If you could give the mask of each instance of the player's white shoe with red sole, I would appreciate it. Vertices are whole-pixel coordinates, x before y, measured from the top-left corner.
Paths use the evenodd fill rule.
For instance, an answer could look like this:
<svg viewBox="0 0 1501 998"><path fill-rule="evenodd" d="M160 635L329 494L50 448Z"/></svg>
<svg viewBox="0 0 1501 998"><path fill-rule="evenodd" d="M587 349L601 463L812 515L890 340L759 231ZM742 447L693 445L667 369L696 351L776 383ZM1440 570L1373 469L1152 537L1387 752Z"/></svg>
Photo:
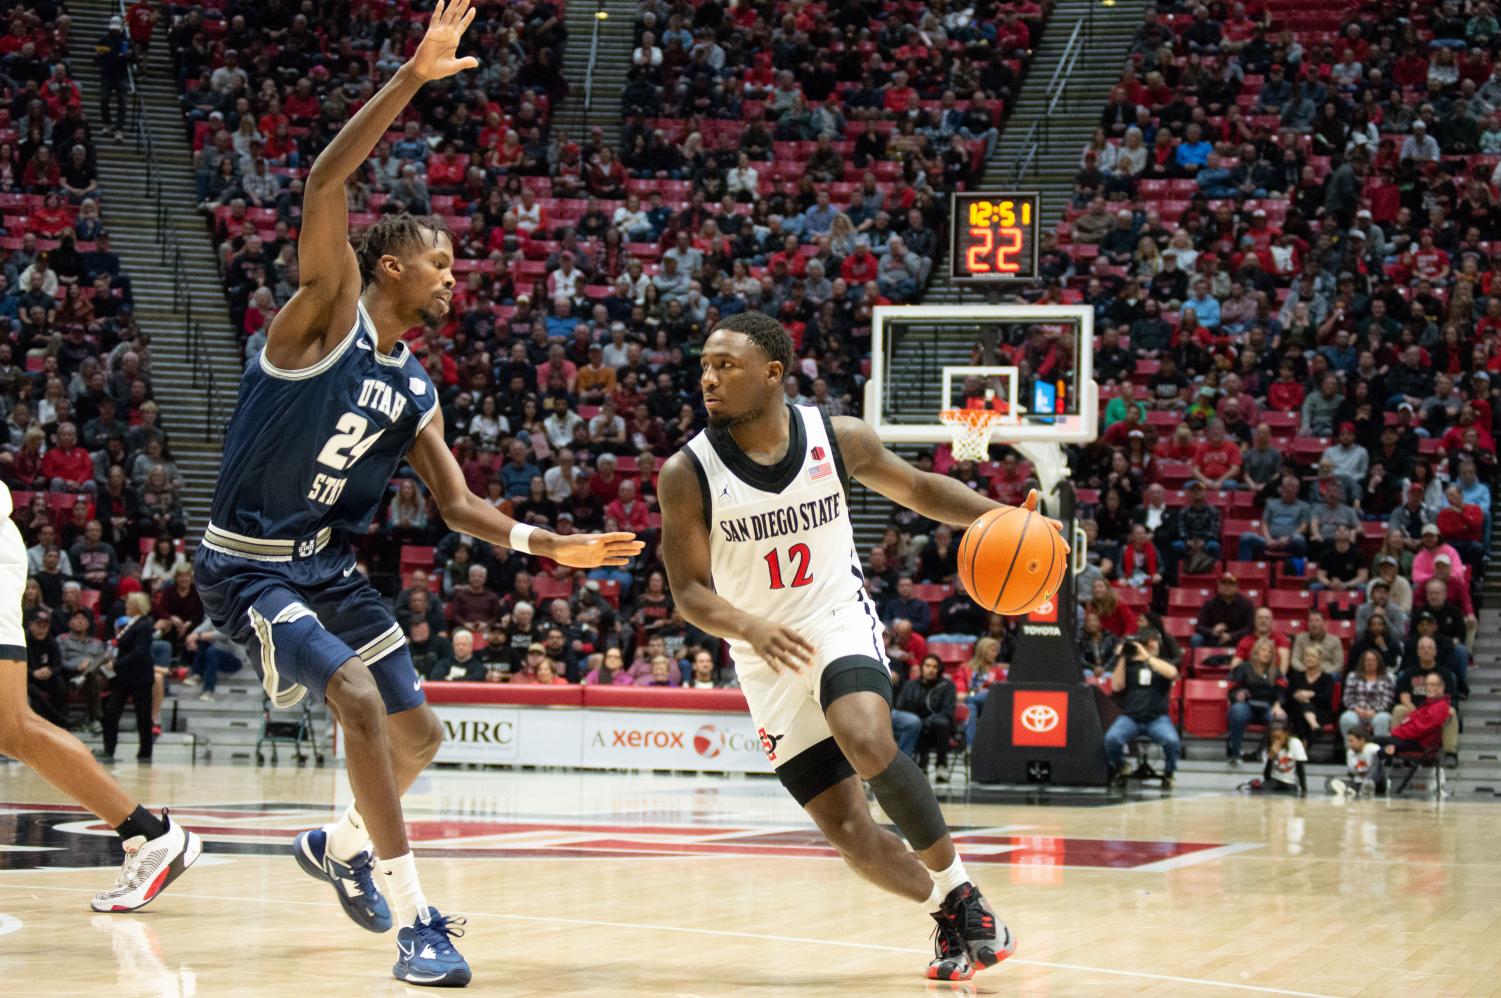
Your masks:
<svg viewBox="0 0 1501 998"><path fill-rule="evenodd" d="M139 835L124 842L125 858L114 886L96 894L90 906L97 912L129 912L138 910L149 903L196 861L202 850L201 839L171 819L165 808L160 816L166 827L166 833L151 840Z"/></svg>

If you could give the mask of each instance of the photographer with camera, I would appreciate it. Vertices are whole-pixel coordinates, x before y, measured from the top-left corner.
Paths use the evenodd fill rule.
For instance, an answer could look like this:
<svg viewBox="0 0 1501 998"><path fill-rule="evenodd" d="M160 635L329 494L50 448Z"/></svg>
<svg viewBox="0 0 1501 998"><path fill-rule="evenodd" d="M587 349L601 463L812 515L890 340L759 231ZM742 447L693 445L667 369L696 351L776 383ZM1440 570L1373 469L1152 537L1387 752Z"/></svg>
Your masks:
<svg viewBox="0 0 1501 998"><path fill-rule="evenodd" d="M1181 745L1177 731L1169 716L1168 696L1178 675L1177 668L1162 657L1162 640L1160 632L1151 627L1141 627L1133 638L1125 642L1115 662L1112 678L1112 689L1123 712L1111 725L1104 737L1106 756L1115 782L1120 783L1126 779L1125 747L1133 740L1144 735L1164 747L1165 771L1162 780L1163 789L1171 789Z"/></svg>

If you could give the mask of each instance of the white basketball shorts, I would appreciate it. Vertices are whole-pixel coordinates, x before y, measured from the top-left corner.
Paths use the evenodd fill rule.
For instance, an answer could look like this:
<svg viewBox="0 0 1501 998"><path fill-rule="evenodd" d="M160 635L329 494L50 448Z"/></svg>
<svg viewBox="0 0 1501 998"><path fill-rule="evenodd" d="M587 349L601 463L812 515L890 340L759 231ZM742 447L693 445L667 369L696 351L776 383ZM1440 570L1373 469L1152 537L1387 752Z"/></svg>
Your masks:
<svg viewBox="0 0 1501 998"><path fill-rule="evenodd" d="M854 773L835 743L823 710L845 692L866 691L881 693L890 703L891 693L889 666L882 640L884 629L870 605L852 602L838 607L823 618L825 622L796 628L817 650L812 667L802 672L775 671L746 644L731 641L731 656L764 750L782 782L801 805Z"/></svg>

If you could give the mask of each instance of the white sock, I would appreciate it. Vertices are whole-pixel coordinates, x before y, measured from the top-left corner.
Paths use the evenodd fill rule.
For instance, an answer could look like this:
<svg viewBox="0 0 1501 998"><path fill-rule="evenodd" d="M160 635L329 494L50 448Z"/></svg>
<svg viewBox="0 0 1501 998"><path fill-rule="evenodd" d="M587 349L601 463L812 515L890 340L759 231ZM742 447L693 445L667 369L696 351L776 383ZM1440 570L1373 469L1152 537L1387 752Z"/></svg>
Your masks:
<svg viewBox="0 0 1501 998"><path fill-rule="evenodd" d="M931 871L934 877L936 891L941 892L941 896L946 898L954 889L967 882L969 878L962 862L956 854L953 863L946 869L939 871Z"/></svg>
<svg viewBox="0 0 1501 998"><path fill-rule="evenodd" d="M369 840L362 818L356 808L355 803L351 803L337 822L324 826L327 837L326 852L334 858L341 861L347 861L364 850Z"/></svg>
<svg viewBox="0 0 1501 998"><path fill-rule="evenodd" d="M941 911L943 901L946 896L946 892L935 881L928 897L923 903L927 911L936 913Z"/></svg>
<svg viewBox="0 0 1501 998"><path fill-rule="evenodd" d="M421 887L416 869L414 856L410 852L391 860L381 858L378 862L378 868L383 875L382 892L394 908L398 927L410 925L416 920L419 910L427 909L427 903Z"/></svg>

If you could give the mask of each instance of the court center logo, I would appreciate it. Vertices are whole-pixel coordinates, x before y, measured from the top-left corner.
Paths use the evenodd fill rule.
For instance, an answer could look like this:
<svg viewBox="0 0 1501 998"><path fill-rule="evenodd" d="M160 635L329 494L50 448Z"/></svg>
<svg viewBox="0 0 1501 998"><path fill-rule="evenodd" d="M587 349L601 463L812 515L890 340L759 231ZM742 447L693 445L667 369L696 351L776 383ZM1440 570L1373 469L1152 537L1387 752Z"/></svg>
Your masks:
<svg viewBox="0 0 1501 998"><path fill-rule="evenodd" d="M1022 726L1029 730L1039 733L1045 733L1054 729L1061 722L1057 711L1048 705L1036 704L1024 709L1021 713Z"/></svg>

